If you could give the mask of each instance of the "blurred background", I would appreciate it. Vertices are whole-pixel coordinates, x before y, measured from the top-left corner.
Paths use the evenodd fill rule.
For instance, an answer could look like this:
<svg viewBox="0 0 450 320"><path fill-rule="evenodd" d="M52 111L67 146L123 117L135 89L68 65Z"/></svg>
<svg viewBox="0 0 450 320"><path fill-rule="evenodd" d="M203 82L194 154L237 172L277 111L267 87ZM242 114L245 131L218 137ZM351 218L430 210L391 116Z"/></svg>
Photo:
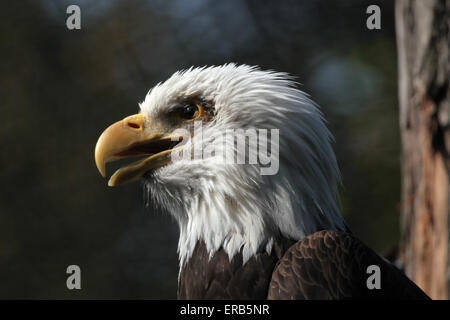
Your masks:
<svg viewBox="0 0 450 320"><path fill-rule="evenodd" d="M397 244L399 236L400 166L400 141L398 129L397 72L393 1L356 0L276 1L244 0L219 1L207 0L183 1L53 0L29 1L2 2L0 10L1 110L0 142L2 147L0 162L0 298L60 298L64 299L131 298L176 298L178 265L176 249L179 230L171 218L145 206L142 185L134 184L109 189L95 167L94 148L98 137L108 125L136 111L150 88L177 70L192 66L217 65L229 62L243 63L290 73L322 108L336 139L334 146L343 176L342 211L352 231L381 255ZM380 5L382 14L382 30L366 29L366 8L371 4ZM66 267L73 264L81 266L82 289L69 291L66 286ZM81 30L67 30L66 7L75 3L81 7Z"/></svg>

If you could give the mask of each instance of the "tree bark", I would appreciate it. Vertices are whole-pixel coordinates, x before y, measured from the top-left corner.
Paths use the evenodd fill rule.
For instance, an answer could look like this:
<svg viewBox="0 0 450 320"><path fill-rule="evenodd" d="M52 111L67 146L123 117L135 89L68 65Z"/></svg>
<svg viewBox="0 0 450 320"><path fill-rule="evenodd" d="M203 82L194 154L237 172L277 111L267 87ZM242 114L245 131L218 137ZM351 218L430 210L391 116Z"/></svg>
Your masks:
<svg viewBox="0 0 450 320"><path fill-rule="evenodd" d="M433 299L449 299L450 258L449 225L449 189L450 115L449 80L450 71L449 48L450 0L396 0L396 24L399 71L399 91L400 125L402 144L402 194L400 260L407 275Z"/></svg>

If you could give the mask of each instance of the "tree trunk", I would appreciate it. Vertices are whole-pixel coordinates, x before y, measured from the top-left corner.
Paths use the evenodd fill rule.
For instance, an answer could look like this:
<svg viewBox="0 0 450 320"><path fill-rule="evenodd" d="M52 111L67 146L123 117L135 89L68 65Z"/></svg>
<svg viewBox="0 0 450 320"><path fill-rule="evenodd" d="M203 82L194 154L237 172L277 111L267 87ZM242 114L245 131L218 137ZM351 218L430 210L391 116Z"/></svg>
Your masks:
<svg viewBox="0 0 450 320"><path fill-rule="evenodd" d="M402 140L402 198L400 259L408 276L429 295L434 299L449 299L450 258L449 226L449 188L450 112L449 77L450 73L449 48L450 0L396 0L396 25L398 52L399 80L400 127Z"/></svg>

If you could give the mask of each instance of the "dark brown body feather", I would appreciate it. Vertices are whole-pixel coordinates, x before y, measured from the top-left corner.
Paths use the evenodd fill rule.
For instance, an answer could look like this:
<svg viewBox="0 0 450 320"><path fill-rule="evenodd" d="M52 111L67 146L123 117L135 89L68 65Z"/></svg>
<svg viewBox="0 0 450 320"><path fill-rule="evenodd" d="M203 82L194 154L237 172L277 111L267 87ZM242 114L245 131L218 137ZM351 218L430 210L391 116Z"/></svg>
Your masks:
<svg viewBox="0 0 450 320"><path fill-rule="evenodd" d="M399 270L395 266L383 259L359 240L350 234L338 231L319 231L298 242L290 248L279 262L274 271L268 292L268 299L429 299L426 294ZM381 288L369 290L367 286L367 280L371 274L367 274L367 269L371 264L380 267L381 278Z"/></svg>
<svg viewBox="0 0 450 320"><path fill-rule="evenodd" d="M369 299L429 299L422 291L397 268L380 257L373 251L349 233L328 230L315 233L295 243L287 239L278 239L270 255L263 251L250 259L246 264L242 266L242 254L237 254L230 262L226 253L222 250L217 251L210 261L204 242L198 242L191 258L183 267L180 274L178 297L182 299ZM366 272L369 265L376 265L380 267L381 275L381 289L368 290L366 283L369 276Z"/></svg>
<svg viewBox="0 0 450 320"><path fill-rule="evenodd" d="M230 262L227 253L222 249L216 252L210 260L205 244L201 241L198 242L192 256L182 269L180 275L178 293L178 299L266 299L269 285L275 265L280 259L286 251L294 242L284 239L280 239L274 243L273 249L270 255L266 252L262 251L249 259L244 266L241 253L236 254Z"/></svg>

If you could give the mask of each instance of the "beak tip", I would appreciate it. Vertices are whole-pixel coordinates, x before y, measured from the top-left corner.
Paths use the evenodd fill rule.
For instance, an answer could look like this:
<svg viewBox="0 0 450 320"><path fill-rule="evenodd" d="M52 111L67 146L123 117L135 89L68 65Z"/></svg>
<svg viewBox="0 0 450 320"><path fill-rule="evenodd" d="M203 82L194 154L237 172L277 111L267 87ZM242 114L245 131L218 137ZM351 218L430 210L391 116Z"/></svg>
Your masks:
<svg viewBox="0 0 450 320"><path fill-rule="evenodd" d="M105 156L103 151L99 142L101 141L101 136L95 148L95 160L96 166L101 175L105 178L106 177L105 162Z"/></svg>
<svg viewBox="0 0 450 320"><path fill-rule="evenodd" d="M99 172L102 176L104 179L106 176L105 163L101 161L99 161L96 157L96 165Z"/></svg>
<svg viewBox="0 0 450 320"><path fill-rule="evenodd" d="M108 187L115 187L116 185L114 179L110 178L108 182Z"/></svg>

